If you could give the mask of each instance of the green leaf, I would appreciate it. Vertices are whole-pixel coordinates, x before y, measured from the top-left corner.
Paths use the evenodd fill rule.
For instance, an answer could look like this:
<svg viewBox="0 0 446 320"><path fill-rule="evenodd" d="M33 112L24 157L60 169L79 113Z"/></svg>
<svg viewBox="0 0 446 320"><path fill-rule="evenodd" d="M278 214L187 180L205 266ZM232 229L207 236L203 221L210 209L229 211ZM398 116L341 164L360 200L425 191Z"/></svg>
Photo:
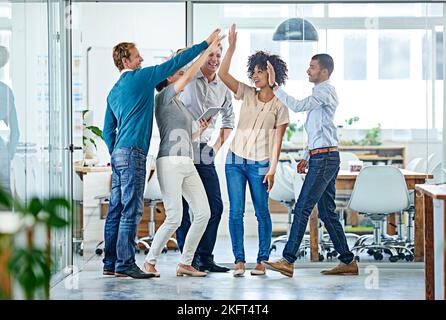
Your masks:
<svg viewBox="0 0 446 320"><path fill-rule="evenodd" d="M38 213L42 210L43 206L43 205L39 198L32 198L29 205L28 204L27 211L30 213L34 216L37 217Z"/></svg>
<svg viewBox="0 0 446 320"><path fill-rule="evenodd" d="M90 138L90 141L94 146L97 151L97 146L94 140Z"/></svg>
<svg viewBox="0 0 446 320"><path fill-rule="evenodd" d="M43 205L43 210L49 214L49 216L46 222L48 226L57 228L61 228L66 226L70 224L70 221L64 220L66 219L61 218L59 214L60 210L64 208L70 210L71 206L67 200L63 198L53 198L45 201Z"/></svg>
<svg viewBox="0 0 446 320"><path fill-rule="evenodd" d="M2 187L0 185L0 208L3 208L9 210L12 208L13 200L11 195L5 191L4 191Z"/></svg>
<svg viewBox="0 0 446 320"><path fill-rule="evenodd" d="M8 270L11 275L20 285L24 291L27 299L32 299L34 296L36 291L41 288L45 288L49 283L51 275L50 266L47 265L47 256L45 251L34 247L27 248L15 248L8 264Z"/></svg>
<svg viewBox="0 0 446 320"><path fill-rule="evenodd" d="M82 118L84 118L86 113L90 110L86 109L82 111Z"/></svg>
<svg viewBox="0 0 446 320"><path fill-rule="evenodd" d="M47 223L48 225L55 228L62 228L69 225L69 223L68 221L63 219L56 215L52 215L48 218Z"/></svg>
<svg viewBox="0 0 446 320"><path fill-rule="evenodd" d="M94 134L101 138L102 138L102 130L95 126L88 126L87 129L91 130Z"/></svg>

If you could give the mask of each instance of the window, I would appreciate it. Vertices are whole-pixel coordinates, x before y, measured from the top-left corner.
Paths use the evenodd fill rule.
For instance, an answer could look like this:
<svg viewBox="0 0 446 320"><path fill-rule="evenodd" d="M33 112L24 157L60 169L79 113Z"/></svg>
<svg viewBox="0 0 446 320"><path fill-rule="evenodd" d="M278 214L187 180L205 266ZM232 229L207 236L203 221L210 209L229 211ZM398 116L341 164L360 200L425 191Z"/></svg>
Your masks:
<svg viewBox="0 0 446 320"><path fill-rule="evenodd" d="M431 37L432 39L431 32L428 38L427 34L423 36L423 49L422 54L423 76L423 80L430 80L432 77L432 44ZM435 56L436 62L435 60L436 70L435 68L436 74L436 80L443 80L443 32L435 32L436 38L435 49L436 54Z"/></svg>
<svg viewBox="0 0 446 320"><path fill-rule="evenodd" d="M310 43L289 43L289 52L288 67L289 71L288 74L290 80L308 80L308 75L307 77L306 70L308 69L310 60L312 56L316 53L314 49L314 45Z"/></svg>
<svg viewBox="0 0 446 320"><path fill-rule="evenodd" d="M409 36L400 34L396 35L391 35L387 33L381 33L379 39L379 79L387 80L390 79L408 79L410 76L410 40Z"/></svg>
<svg viewBox="0 0 446 320"><path fill-rule="evenodd" d="M367 80L367 40L365 34L354 34L350 33L345 35L344 40L344 80Z"/></svg>
<svg viewBox="0 0 446 320"><path fill-rule="evenodd" d="M274 41L272 41L274 31L255 31L250 34L251 52L251 54L257 51L261 50L276 54L280 54L280 42Z"/></svg>

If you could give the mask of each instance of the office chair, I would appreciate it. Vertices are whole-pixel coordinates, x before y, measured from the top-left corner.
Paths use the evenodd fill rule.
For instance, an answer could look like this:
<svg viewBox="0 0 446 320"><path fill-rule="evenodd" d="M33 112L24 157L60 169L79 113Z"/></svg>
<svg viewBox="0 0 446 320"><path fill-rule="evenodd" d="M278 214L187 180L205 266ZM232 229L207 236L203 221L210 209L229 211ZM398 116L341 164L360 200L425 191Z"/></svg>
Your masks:
<svg viewBox="0 0 446 320"><path fill-rule="evenodd" d="M406 169L407 170L415 172L420 172L425 170L425 162L423 158L414 158L407 164Z"/></svg>
<svg viewBox="0 0 446 320"><path fill-rule="evenodd" d="M339 211L340 222L345 230L345 210L351 195L351 190L336 190L335 201L336 207ZM360 161L357 155L351 152L340 152L340 170L346 170L350 171L350 164L349 166L350 161ZM348 233L345 237L357 239L360 237L357 235L352 233Z"/></svg>
<svg viewBox="0 0 446 320"><path fill-rule="evenodd" d="M349 209L353 210L365 215L372 220L374 227L373 236L366 235L359 238L351 250L356 253L355 259L359 261L359 253L367 249L369 254L373 254L375 260L383 260L383 253L390 253L389 261L394 262L404 258L409 261L413 254L407 247L404 242L401 242L396 239L389 240L385 237L383 232L385 220L387 216L394 212L400 212L410 208L410 201L409 194L404 177L399 169L391 166L371 166L362 169L357 178L348 206Z"/></svg>

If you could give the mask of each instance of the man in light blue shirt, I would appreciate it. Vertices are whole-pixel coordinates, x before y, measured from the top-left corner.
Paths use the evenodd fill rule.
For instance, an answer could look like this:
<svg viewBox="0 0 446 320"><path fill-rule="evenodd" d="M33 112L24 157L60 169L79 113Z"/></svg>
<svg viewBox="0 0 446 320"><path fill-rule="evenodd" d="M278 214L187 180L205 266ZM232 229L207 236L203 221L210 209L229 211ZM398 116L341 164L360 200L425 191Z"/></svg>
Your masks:
<svg viewBox="0 0 446 320"><path fill-rule="evenodd" d="M334 86L328 81L334 68L333 58L327 54L319 54L312 57L307 73L309 77L309 81L315 84L312 95L302 100L298 100L290 96L286 92L279 88L275 80L275 73L272 65L268 63L269 82L279 100L292 110L296 112L308 112L305 128L308 135L308 145L306 149L304 158L299 163L297 169L299 173L304 173L308 165L308 171L294 210L294 219L290 231L288 240L282 254L283 258L270 262L266 261L262 262L267 268L277 271L292 278L294 269L293 264L297 258L297 253L304 235L308 220L313 208L317 203L319 218L323 221L333 243L335 249L339 254L340 264L331 270L321 271L325 275L348 274L358 275L358 267L353 254L349 249L343 228L335 210L336 179L340 164L339 153L337 149L338 141L334 120L334 116L338 103L337 95Z"/></svg>

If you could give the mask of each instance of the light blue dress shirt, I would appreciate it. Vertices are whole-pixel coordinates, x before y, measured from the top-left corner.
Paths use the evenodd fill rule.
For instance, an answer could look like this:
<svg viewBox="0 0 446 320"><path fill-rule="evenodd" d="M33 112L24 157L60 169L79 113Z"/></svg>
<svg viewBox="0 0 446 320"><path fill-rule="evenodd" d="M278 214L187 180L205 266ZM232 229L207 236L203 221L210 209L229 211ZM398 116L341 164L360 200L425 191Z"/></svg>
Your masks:
<svg viewBox="0 0 446 320"><path fill-rule="evenodd" d="M275 94L278 99L294 112L303 112L308 111L305 127L308 137L308 145L305 150L304 159L309 160L309 150L328 147L337 146L338 142L336 127L334 123L334 117L336 109L338 105L338 98L334 86L327 80L314 86L312 95L301 100L298 100L290 96L280 88Z"/></svg>

